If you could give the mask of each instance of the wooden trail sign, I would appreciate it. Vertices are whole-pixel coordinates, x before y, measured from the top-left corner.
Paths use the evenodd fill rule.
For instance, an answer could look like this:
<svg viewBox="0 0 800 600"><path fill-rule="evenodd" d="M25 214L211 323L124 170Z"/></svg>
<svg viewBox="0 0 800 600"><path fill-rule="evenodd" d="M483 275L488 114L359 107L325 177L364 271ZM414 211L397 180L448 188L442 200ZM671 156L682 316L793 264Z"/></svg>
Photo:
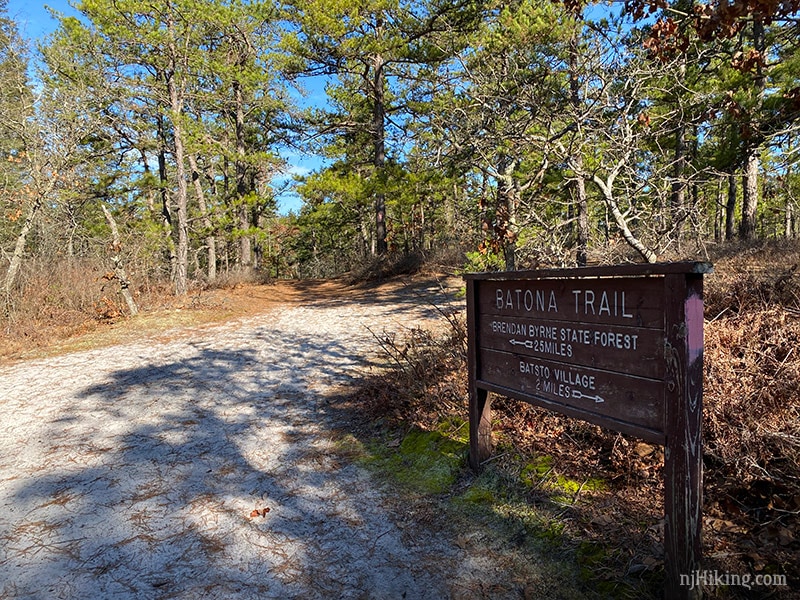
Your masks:
<svg viewBox="0 0 800 600"><path fill-rule="evenodd" d="M470 412L470 465L477 472L492 453L490 392L498 393L665 446L665 535L666 599L695 597L699 590L680 585L681 575L688 576L699 568L701 553L702 481L703 275L713 271L709 263L685 262L676 263L474 274L466 274Z"/></svg>

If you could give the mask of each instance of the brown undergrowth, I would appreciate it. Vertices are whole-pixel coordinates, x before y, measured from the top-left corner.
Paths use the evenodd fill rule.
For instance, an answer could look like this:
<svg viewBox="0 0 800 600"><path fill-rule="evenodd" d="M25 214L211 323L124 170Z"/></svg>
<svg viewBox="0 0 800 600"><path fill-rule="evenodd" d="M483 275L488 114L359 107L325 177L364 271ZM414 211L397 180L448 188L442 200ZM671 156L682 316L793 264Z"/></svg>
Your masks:
<svg viewBox="0 0 800 600"><path fill-rule="evenodd" d="M796 244L746 248L719 258L714 276L709 279L706 292L705 401L704 424L705 448L706 542L712 555L718 555L737 572L764 573L786 573L790 578L786 597L796 597L800 589L800 434L800 249Z"/></svg>
<svg viewBox="0 0 800 600"><path fill-rule="evenodd" d="M0 353L4 356L22 356L51 345L56 341L87 334L125 317L128 311L119 292L119 285L113 273L106 270L96 261L72 259L49 261L33 261L22 269L20 279L10 298L0 300L3 309L0 313ZM165 301L170 296L166 286L148 285L135 287L134 298L140 307L146 309Z"/></svg>
<svg viewBox="0 0 800 600"><path fill-rule="evenodd" d="M213 285L194 282L188 294L177 298L169 281L134 277L131 289L140 313L132 319L120 292L119 281L96 260L62 259L51 262L33 261L23 269L18 285L8 303L0 298L0 361L28 358L54 352L112 344L137 339L180 327L193 326L260 312L277 303L295 301L302 293L302 285L285 285L281 282L266 282L256 274L221 274ZM335 293L340 287L326 282L314 282L314 289L320 293Z"/></svg>
<svg viewBox="0 0 800 600"><path fill-rule="evenodd" d="M800 325L800 251L792 247L745 248L716 258L715 273L706 279L705 375L704 392L704 569L752 578L748 586L706 586L706 598L800 598ZM557 546L591 568L587 569L587 593L601 597L660 597L663 578L663 449L506 398L493 398L493 428L496 446L490 469L503 474L506 482L524 481L526 469L545 464L547 477L581 484L567 496L553 493L554 486L522 486L517 491L533 506L559 520ZM352 400L371 418L391 428L442 430L442 423L463 422L467 414L464 328L460 315L447 315L448 329L443 335L415 329L407 339L382 338L382 346L395 365L391 378L383 374L367 380ZM787 575L787 586L759 587L753 584L757 575ZM585 482L601 480L602 486L587 486Z"/></svg>

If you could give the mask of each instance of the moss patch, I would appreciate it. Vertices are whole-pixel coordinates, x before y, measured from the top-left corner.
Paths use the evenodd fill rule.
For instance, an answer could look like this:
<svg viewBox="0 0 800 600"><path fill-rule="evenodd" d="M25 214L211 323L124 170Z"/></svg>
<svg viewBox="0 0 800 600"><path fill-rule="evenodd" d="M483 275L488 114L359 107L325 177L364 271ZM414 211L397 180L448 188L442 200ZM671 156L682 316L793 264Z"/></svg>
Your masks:
<svg viewBox="0 0 800 600"><path fill-rule="evenodd" d="M606 484L602 479L590 478L582 482L559 474L553 470L553 457L544 455L537 457L523 468L520 475L522 482L528 487L537 487L552 494L553 500L560 503L573 503L580 492L596 492L606 490Z"/></svg>
<svg viewBox="0 0 800 600"><path fill-rule="evenodd" d="M369 458L369 453L363 443L352 434L348 433L338 438L334 441L334 450L338 456L351 460L365 460Z"/></svg>
<svg viewBox="0 0 800 600"><path fill-rule="evenodd" d="M452 416L444 419L437 425L436 430L443 435L451 439L469 445L469 425L468 421L457 416Z"/></svg>
<svg viewBox="0 0 800 600"><path fill-rule="evenodd" d="M493 505L496 501L495 495L492 490L477 485L473 485L458 498L463 502L470 504L481 505Z"/></svg>
<svg viewBox="0 0 800 600"><path fill-rule="evenodd" d="M538 486L553 470L553 458L550 456L539 456L525 466L521 472L521 478L524 484L530 487Z"/></svg>
<svg viewBox="0 0 800 600"><path fill-rule="evenodd" d="M373 456L367 460L382 471L388 473L399 482L413 491L423 494L440 494L449 490L464 464L468 449L468 443L445 436L439 431L426 431L415 429L407 434L397 449L383 447L377 449Z"/></svg>

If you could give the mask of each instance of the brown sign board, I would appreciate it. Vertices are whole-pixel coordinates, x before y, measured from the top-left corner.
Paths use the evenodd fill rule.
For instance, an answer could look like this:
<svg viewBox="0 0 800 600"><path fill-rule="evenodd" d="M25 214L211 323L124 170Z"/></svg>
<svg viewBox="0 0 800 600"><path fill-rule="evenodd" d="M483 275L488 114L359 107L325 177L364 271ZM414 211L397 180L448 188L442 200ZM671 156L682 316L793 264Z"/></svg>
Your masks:
<svg viewBox="0 0 800 600"><path fill-rule="evenodd" d="M663 395L660 382L663 378L663 319L664 309L663 278L585 279L560 278L505 281L478 280L477 305L480 372L478 378L491 391L520 395L522 399L656 442L663 443Z"/></svg>
<svg viewBox="0 0 800 600"><path fill-rule="evenodd" d="M476 471L491 454L491 425L489 392L502 394L665 446L665 541L669 598L688 597L689 591L678 587L679 573L692 573L700 559L701 442L703 314L702 277L713 270L708 263L686 262L466 275L470 390L470 463Z"/></svg>

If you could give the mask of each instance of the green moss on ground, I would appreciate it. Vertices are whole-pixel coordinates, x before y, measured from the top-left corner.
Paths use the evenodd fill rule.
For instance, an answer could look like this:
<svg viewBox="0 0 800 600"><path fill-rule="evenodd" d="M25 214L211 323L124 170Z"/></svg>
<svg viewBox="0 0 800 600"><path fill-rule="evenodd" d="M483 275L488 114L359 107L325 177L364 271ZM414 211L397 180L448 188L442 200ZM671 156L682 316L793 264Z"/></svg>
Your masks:
<svg viewBox="0 0 800 600"><path fill-rule="evenodd" d="M564 504L573 504L581 492L597 492L607 490L607 485L602 479L592 478L581 481L569 478L554 471L552 457L546 455L537 457L523 468L520 475L521 482L530 488L538 488L551 494L553 501Z"/></svg>
<svg viewBox="0 0 800 600"><path fill-rule="evenodd" d="M439 431L428 431L414 429L406 434L399 446L395 449L384 446L376 448L366 462L386 473L402 485L419 494L441 494L450 490L466 461L468 446L466 442L448 437Z"/></svg>

